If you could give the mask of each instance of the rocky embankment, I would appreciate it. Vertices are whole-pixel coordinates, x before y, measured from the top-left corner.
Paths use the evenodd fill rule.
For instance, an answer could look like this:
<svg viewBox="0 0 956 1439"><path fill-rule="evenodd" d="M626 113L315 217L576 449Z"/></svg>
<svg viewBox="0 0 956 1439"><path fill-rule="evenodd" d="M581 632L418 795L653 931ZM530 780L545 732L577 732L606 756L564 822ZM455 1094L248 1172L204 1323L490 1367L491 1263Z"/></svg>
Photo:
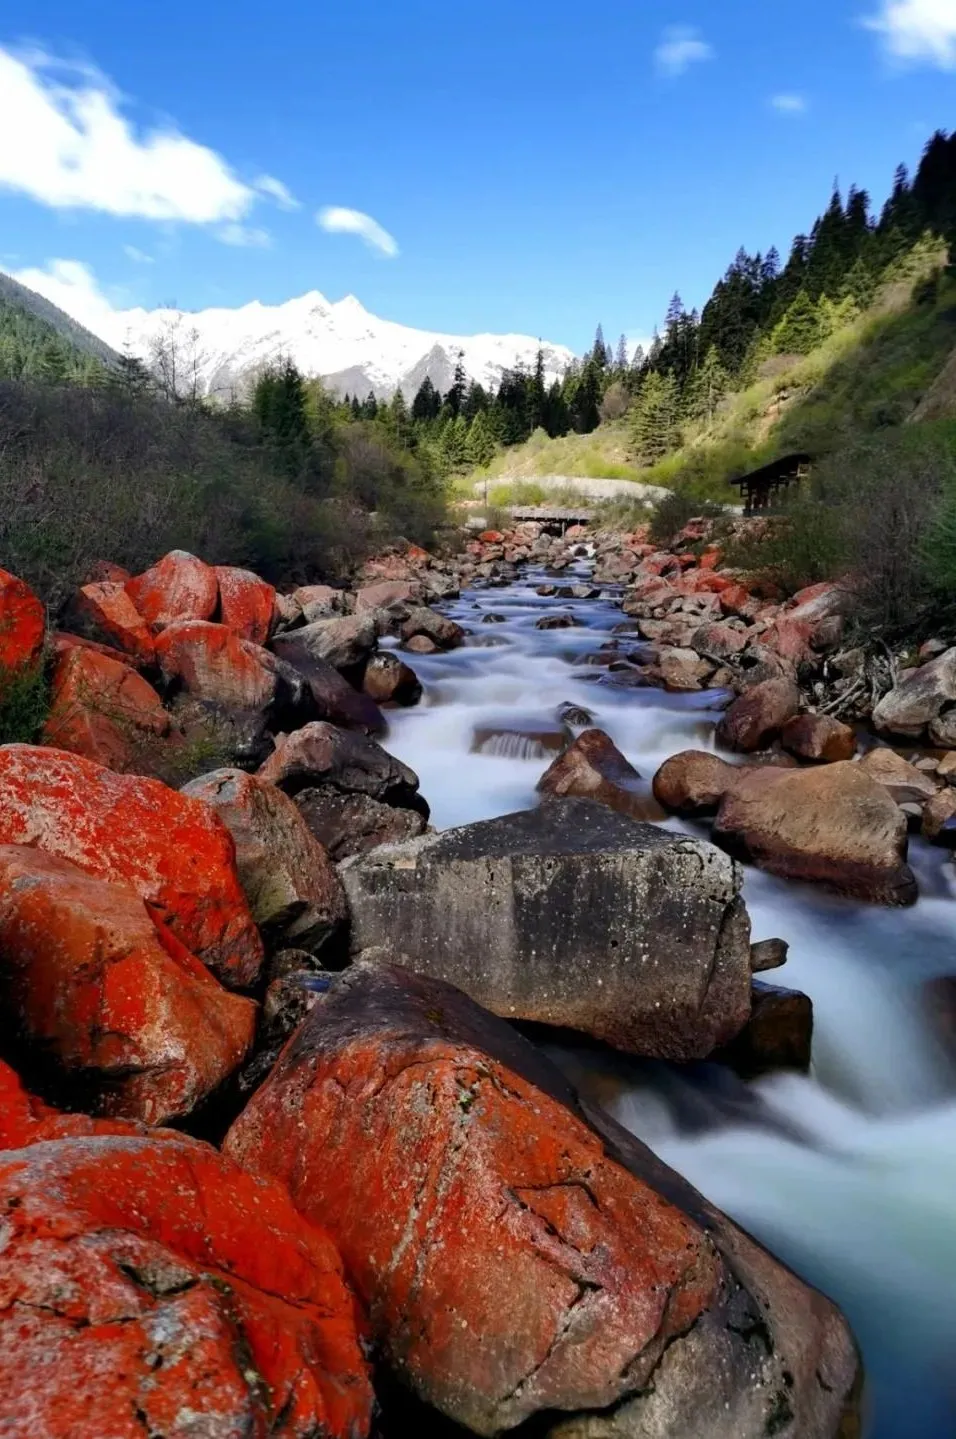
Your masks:
<svg viewBox="0 0 956 1439"><path fill-rule="evenodd" d="M593 586L624 583L622 634L596 661L627 684L724 685L739 693L721 722L721 742L750 758L735 766L710 753L680 757L656 776L656 812L716 813L714 844L647 824L649 799L606 735L587 728L542 777L539 808L435 835L416 775L383 748L390 709L420 700L413 658L462 645L465 631L432 606L465 584L502 584L524 558L550 562L558 589L574 543L528 533L483 537L450 562L410 548L372 563L351 588L314 585L284 596L254 575L174 552L137 577L104 564L52 625L35 595L0 571L0 659L9 695L51 692L42 743L0 746L0 1196L6 1220L0 1255L0 1409L10 1436L356 1439L369 1435L532 1432L558 1439L835 1438L856 1433L860 1381L855 1345L843 1317L598 1109L583 1100L512 1020L570 1028L636 1055L679 1061L718 1054L748 1070L774 1055L805 1064L809 1009L752 979L786 959L782 941L752 942L736 853L892 903L909 898L907 779L871 759L852 763L843 731L801 720L804 666L839 648L840 607L829 589L775 607L720 571L712 552L657 555L633 536L602 543ZM945 792L940 766L916 770L923 821ZM945 685L921 673L902 679L927 704Z"/></svg>

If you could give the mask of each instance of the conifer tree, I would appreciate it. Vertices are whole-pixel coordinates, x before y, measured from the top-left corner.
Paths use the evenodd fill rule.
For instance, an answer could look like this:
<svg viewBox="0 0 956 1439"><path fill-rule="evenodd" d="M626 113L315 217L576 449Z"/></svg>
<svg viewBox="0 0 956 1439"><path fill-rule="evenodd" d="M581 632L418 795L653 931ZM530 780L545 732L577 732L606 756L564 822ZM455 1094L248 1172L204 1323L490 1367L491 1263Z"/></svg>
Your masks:
<svg viewBox="0 0 956 1439"><path fill-rule="evenodd" d="M634 405L634 418L632 424L632 444L637 457L644 465L651 465L663 458L676 446L678 437L677 414L677 389L673 376L651 371L646 377L639 396Z"/></svg>
<svg viewBox="0 0 956 1439"><path fill-rule="evenodd" d="M472 421L468 431L466 454L467 462L477 468L482 468L488 465L494 456L495 450L495 443L485 411L479 411Z"/></svg>
<svg viewBox="0 0 956 1439"><path fill-rule="evenodd" d="M819 342L821 337L820 314L818 307L806 289L802 289L774 330L772 340L774 354L808 354Z"/></svg>
<svg viewBox="0 0 956 1439"><path fill-rule="evenodd" d="M730 378L720 360L716 347L712 346L708 351L701 366L697 370L690 384L687 397L687 412L692 418L712 421L721 400L729 389Z"/></svg>

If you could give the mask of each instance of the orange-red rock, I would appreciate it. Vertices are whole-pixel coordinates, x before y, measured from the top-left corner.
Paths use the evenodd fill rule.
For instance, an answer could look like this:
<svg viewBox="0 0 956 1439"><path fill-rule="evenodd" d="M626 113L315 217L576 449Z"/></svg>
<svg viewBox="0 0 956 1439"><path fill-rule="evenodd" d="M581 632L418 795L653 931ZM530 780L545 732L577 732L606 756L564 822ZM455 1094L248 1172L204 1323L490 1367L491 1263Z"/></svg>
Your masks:
<svg viewBox="0 0 956 1439"><path fill-rule="evenodd" d="M240 638L225 625L196 620L186 620L169 623L156 640L157 660L166 682L179 684L195 699L238 710L260 710L269 705L275 696L277 680L266 653L260 647Z"/></svg>
<svg viewBox="0 0 956 1439"><path fill-rule="evenodd" d="M837 720L832 716L808 713L794 717L785 724L781 733L782 745L792 754L808 760L830 763L852 759L856 752L857 745L856 734L852 727Z"/></svg>
<svg viewBox="0 0 956 1439"><path fill-rule="evenodd" d="M219 593L215 570L193 555L178 550L171 552L146 572L127 581L126 590L137 610L154 629L162 629L173 621L189 619L204 620L211 619L218 605Z"/></svg>
<svg viewBox="0 0 956 1439"><path fill-rule="evenodd" d="M61 630L53 631L52 640L55 656L61 656L73 649L87 649L105 657L126 665L130 665L130 657L115 647L78 635Z"/></svg>
<svg viewBox="0 0 956 1439"><path fill-rule="evenodd" d="M530 1044L447 984L394 969L359 966L337 979L323 1002L313 1008L226 1139L226 1151L242 1163L286 1180L299 1211L329 1225L388 1362L419 1396L473 1433L490 1436L552 1411L589 1412L600 1434L762 1437L771 1431L783 1396L800 1439L834 1439L857 1369L851 1337L838 1312L776 1264L628 1135L616 1153L588 1123L565 1081ZM634 1405L634 1427L606 1430L598 1417L624 1403ZM677 1410L674 1424L649 1422Z"/></svg>
<svg viewBox="0 0 956 1439"><path fill-rule="evenodd" d="M119 771L135 768L142 759L143 743L167 734L171 724L158 694L144 678L127 665L87 647L66 647L58 652L52 678L51 705L44 729L45 743L72 752Z"/></svg>
<svg viewBox="0 0 956 1439"><path fill-rule="evenodd" d="M214 568L219 590L221 622L239 636L258 645L265 645L270 637L276 611L276 592L273 586L252 572L240 568L219 566Z"/></svg>
<svg viewBox="0 0 956 1439"><path fill-rule="evenodd" d="M101 638L117 648L138 665L150 665L155 657L153 637L149 627L130 597L124 584L115 580L84 585L75 596L75 611L84 628L92 630L94 638Z"/></svg>
<svg viewBox="0 0 956 1439"><path fill-rule="evenodd" d="M154 780L116 773L78 756L45 747L10 745L0 748L0 843L31 845L68 859L98 878L127 884L148 902L154 915L165 921L180 941L226 982L241 986L254 982L263 958L262 944L236 873L234 842L211 808Z"/></svg>
<svg viewBox="0 0 956 1439"><path fill-rule="evenodd" d="M26 583L8 572L0 568L0 674L20 672L38 664L44 644L46 616L44 606Z"/></svg>
<svg viewBox="0 0 956 1439"><path fill-rule="evenodd" d="M77 1138L0 1154L0 1205L6 1218L0 1262L0 1379L4 1428L11 1435L51 1439L208 1439L365 1439L374 1401L360 1345L356 1306L345 1285L339 1258L327 1235L299 1218L282 1187L243 1172L206 1144L166 1132L158 1136Z"/></svg>
<svg viewBox="0 0 956 1439"><path fill-rule="evenodd" d="M91 877L70 862L34 848L0 844L0 990L21 1034L55 1065L61 1076L79 1083L97 1111L158 1124L187 1114L243 1061L254 1038L256 1005L227 991L162 925L153 922L142 899L131 889Z"/></svg>
<svg viewBox="0 0 956 1439"><path fill-rule="evenodd" d="M91 1136L95 1134L116 1135L142 1135L149 1131L137 1121L114 1118L95 1117L78 1113L65 1113L49 1105L27 1091L19 1076L8 1064L0 1060L0 1150L21 1149L29 1145L59 1139Z"/></svg>
<svg viewBox="0 0 956 1439"><path fill-rule="evenodd" d="M666 809L685 815L698 815L716 812L723 797L744 772L741 768L731 765L711 751L682 751L668 758L654 776L653 791L656 798Z"/></svg>

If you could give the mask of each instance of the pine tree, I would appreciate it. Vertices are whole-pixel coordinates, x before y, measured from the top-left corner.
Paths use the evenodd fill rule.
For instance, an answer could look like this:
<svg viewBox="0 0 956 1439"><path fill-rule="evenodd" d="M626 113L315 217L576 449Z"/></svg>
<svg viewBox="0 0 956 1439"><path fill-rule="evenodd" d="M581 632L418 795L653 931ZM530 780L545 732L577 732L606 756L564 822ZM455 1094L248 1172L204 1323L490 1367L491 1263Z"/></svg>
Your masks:
<svg viewBox="0 0 956 1439"><path fill-rule="evenodd" d="M821 340L819 309L807 290L803 288L772 333L773 352L777 354L809 354Z"/></svg>
<svg viewBox="0 0 956 1439"><path fill-rule="evenodd" d="M730 378L720 360L716 347L712 346L708 351L702 364L696 372L690 385L687 397L687 412L693 418L712 422L718 406L729 389Z"/></svg>
<svg viewBox="0 0 956 1439"><path fill-rule="evenodd" d="M614 368L618 377L622 377L627 371L629 367L628 350L628 345L626 336L622 333L619 338L614 363Z"/></svg>
<svg viewBox="0 0 956 1439"><path fill-rule="evenodd" d="M414 398L412 406L412 419L417 422L429 422L437 417L441 407L441 399L430 378L426 374Z"/></svg>
<svg viewBox="0 0 956 1439"><path fill-rule="evenodd" d="M486 413L480 410L472 421L468 431L466 454L467 462L477 468L483 468L491 462L495 452L495 442L493 438Z"/></svg>
<svg viewBox="0 0 956 1439"><path fill-rule="evenodd" d="M127 349L124 349L114 367L110 370L107 383L109 387L129 399L140 399L152 392L153 384L152 379L145 365Z"/></svg>
<svg viewBox="0 0 956 1439"><path fill-rule="evenodd" d="M634 418L632 424L632 444L637 457L644 465L651 465L663 458L676 446L678 437L677 414L677 389L673 376L651 371L647 376L634 406Z"/></svg>
<svg viewBox="0 0 956 1439"><path fill-rule="evenodd" d="M448 420L443 427L440 438L440 449L445 465L449 471L456 471L464 468L468 460L468 427L463 415L459 414L456 418Z"/></svg>
<svg viewBox="0 0 956 1439"><path fill-rule="evenodd" d="M468 379L464 364L464 352L459 350L454 372L452 385L444 398L444 408L452 419L456 419L463 410L468 383Z"/></svg>
<svg viewBox="0 0 956 1439"><path fill-rule="evenodd" d="M604 336L602 324L598 323L594 344L589 358L601 370L606 369L608 362L608 351Z"/></svg>

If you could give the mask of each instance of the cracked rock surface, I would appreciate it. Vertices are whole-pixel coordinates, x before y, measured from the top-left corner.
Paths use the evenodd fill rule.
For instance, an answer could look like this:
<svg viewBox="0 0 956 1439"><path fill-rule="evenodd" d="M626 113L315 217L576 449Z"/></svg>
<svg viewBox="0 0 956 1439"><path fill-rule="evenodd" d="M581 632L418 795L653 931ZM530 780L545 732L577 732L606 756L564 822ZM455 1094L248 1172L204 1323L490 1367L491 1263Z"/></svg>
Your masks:
<svg viewBox="0 0 956 1439"><path fill-rule="evenodd" d="M285 1180L301 1213L328 1225L369 1314L374 1335L391 1368L419 1397L474 1433L489 1436L547 1414L554 1434L635 1439L639 1436L830 1439L852 1411L857 1364L852 1338L839 1312L760 1249L647 1150L604 1116L586 1113L566 1081L530 1043L451 986L395 967L360 965L338 978L305 1021L227 1137L225 1149L242 1164Z"/></svg>
<svg viewBox="0 0 956 1439"><path fill-rule="evenodd" d="M49 1439L329 1439L362 1439L369 1432L373 1400L351 1300L333 1243L296 1213L281 1187L243 1172L206 1144L166 1131L142 1138L131 1132L110 1135L101 1121L85 1121L99 1131L88 1137L42 1140L56 1121L34 1116L20 1124L22 1148L0 1153L0 1433Z"/></svg>

